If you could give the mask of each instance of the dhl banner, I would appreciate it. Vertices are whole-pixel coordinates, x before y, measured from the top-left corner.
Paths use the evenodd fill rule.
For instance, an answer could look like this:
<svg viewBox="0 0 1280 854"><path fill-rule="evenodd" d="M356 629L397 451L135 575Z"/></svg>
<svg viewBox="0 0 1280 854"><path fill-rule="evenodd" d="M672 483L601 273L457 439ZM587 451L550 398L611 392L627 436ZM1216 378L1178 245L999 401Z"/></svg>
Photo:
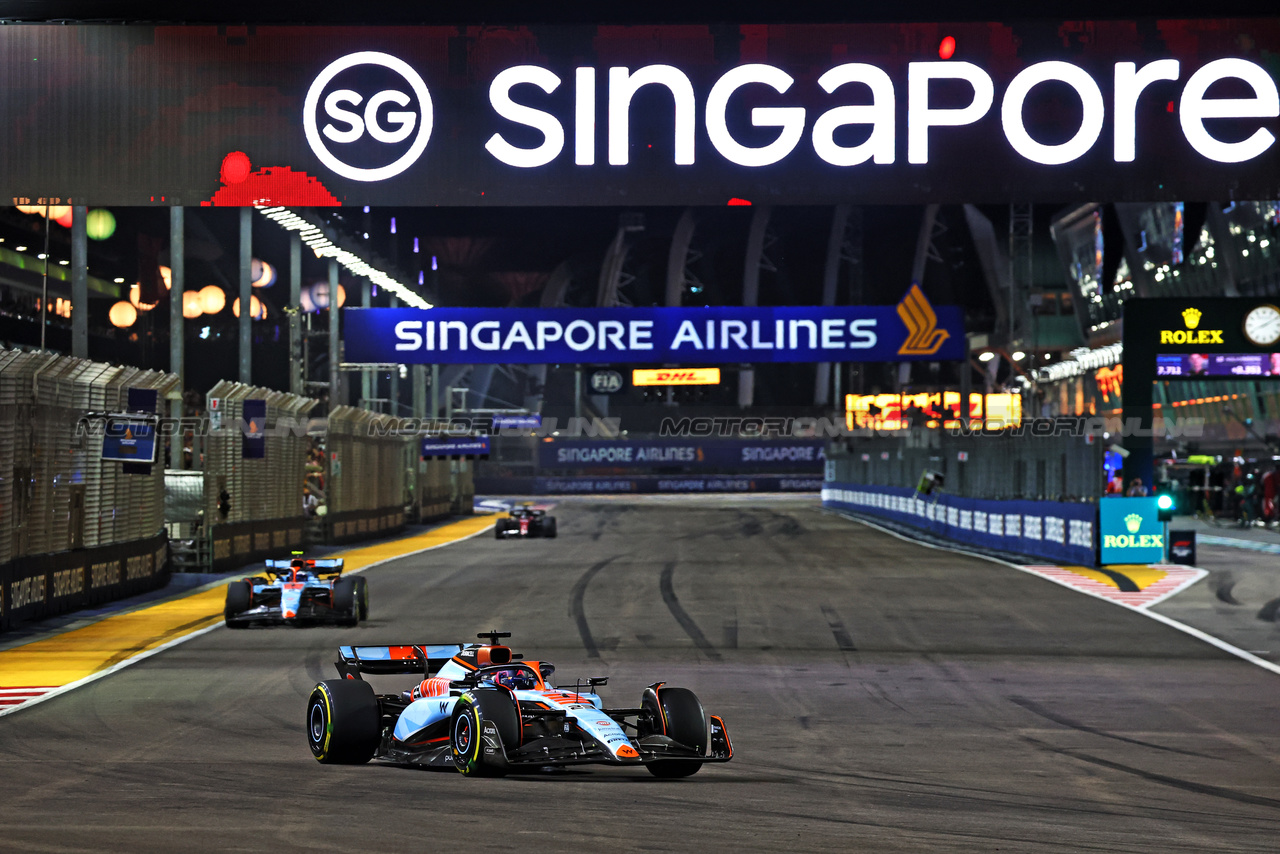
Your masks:
<svg viewBox="0 0 1280 854"><path fill-rule="evenodd" d="M632 370L632 384L637 386L718 385L721 380L721 372L718 368L684 368L638 369Z"/></svg>
<svg viewBox="0 0 1280 854"><path fill-rule="evenodd" d="M712 364L766 362L849 362L963 359L964 335L961 308L953 306L931 306L920 289L913 285L899 306L770 307L493 308L344 308L345 361L354 363L451 364L639 363Z"/></svg>

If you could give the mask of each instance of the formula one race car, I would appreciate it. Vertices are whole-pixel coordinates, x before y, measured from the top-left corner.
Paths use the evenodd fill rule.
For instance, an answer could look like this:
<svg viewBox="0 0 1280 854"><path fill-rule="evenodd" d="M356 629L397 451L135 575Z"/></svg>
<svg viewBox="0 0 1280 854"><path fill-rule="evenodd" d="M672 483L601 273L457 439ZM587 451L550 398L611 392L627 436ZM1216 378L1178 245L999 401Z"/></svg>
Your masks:
<svg viewBox="0 0 1280 854"><path fill-rule="evenodd" d="M367 580L362 577L340 578L345 563L340 559L321 560L296 558L289 560L267 560L265 574L231 582L227 589L224 615L227 628L244 628L253 623L281 624L330 623L347 626L355 626L368 616L368 595Z"/></svg>
<svg viewBox="0 0 1280 854"><path fill-rule="evenodd" d="M669 778L691 776L705 763L730 761L733 750L722 718L707 714L693 692L658 682L644 690L639 708L606 708L595 689L608 679L592 678L584 685L553 686L549 680L555 668L547 662L528 661L497 641L510 633L494 631L478 635L488 643L384 646L341 646L336 664L340 679L319 682L308 699L306 726L311 751L321 763L361 764L375 758L399 765L455 768L466 776L494 776L546 767L581 764L642 765L655 776ZM398 694L377 694L362 675L413 674L422 681Z"/></svg>
<svg viewBox="0 0 1280 854"><path fill-rule="evenodd" d="M546 510L534 508L532 505L526 504L510 509L509 518L499 518L495 525L495 538L500 539L507 537L534 537L555 538L557 534L556 517L546 515Z"/></svg>

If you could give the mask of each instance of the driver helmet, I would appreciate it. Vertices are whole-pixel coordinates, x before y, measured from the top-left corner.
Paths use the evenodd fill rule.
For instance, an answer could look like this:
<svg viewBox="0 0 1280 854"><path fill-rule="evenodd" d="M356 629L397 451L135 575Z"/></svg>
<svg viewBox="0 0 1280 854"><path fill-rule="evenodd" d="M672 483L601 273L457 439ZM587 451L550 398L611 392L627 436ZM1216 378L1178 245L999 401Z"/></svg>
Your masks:
<svg viewBox="0 0 1280 854"><path fill-rule="evenodd" d="M536 679L531 672L522 668L509 668L491 672L486 676L489 680L513 690L531 690L536 688Z"/></svg>

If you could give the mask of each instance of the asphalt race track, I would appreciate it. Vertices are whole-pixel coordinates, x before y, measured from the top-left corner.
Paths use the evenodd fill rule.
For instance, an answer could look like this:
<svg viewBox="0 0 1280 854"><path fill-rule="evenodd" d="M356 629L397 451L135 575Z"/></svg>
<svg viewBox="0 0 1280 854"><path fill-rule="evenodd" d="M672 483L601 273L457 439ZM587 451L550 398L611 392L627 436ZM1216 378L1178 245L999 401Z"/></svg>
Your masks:
<svg viewBox="0 0 1280 854"><path fill-rule="evenodd" d="M0 850L24 851L436 850L735 851L1273 851L1280 826L1280 678L1150 619L998 564L920 547L820 511L812 501L749 502L707 499L560 504L558 540L497 542L488 534L370 571L371 621L359 629L216 630L107 678L0 721ZM330 677L338 643L457 641L491 628L511 630L515 648L558 664L558 681L608 674L607 702L636 705L643 685L661 680L693 689L730 727L736 758L687 780L659 781L640 769L587 769L476 781L449 771L320 766L309 754L303 729L305 699L316 680Z"/></svg>

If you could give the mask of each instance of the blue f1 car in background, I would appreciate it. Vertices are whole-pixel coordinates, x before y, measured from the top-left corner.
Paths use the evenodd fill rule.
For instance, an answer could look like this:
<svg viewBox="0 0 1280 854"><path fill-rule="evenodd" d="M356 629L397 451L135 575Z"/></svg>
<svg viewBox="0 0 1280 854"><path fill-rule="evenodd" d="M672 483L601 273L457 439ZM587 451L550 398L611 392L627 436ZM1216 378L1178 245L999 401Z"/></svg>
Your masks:
<svg viewBox="0 0 1280 854"><path fill-rule="evenodd" d="M327 623L353 627L368 616L368 598L367 580L362 577L340 577L345 563L340 559L304 559L295 557L291 560L269 560L265 562L266 573L229 583L223 617L228 628L245 628L252 624L292 624Z"/></svg>

